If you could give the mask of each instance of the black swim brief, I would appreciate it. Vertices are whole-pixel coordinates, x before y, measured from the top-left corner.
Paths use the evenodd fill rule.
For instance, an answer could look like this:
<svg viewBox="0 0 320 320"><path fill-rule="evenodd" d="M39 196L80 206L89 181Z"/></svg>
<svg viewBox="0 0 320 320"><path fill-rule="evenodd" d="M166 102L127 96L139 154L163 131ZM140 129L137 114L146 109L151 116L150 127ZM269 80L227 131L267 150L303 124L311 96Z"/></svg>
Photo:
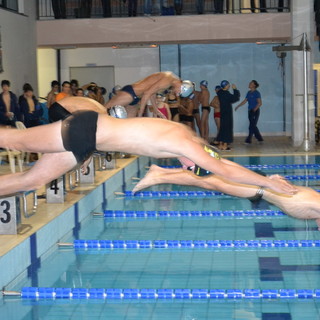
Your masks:
<svg viewBox="0 0 320 320"><path fill-rule="evenodd" d="M178 108L170 108L170 110L172 118L176 117L174 116L180 113L179 112Z"/></svg>
<svg viewBox="0 0 320 320"><path fill-rule="evenodd" d="M131 103L129 104L131 105L135 105L139 103L140 99L136 94L132 86L133 85L127 85L125 86L120 90L123 91L131 95L132 99L133 99Z"/></svg>
<svg viewBox="0 0 320 320"><path fill-rule="evenodd" d="M82 163L89 158L96 149L96 136L98 113L91 111L76 111L62 122L61 132L63 141L64 148L68 151L71 151L74 155L78 163Z"/></svg>
<svg viewBox="0 0 320 320"><path fill-rule="evenodd" d="M203 106L202 109L202 111L207 110L209 114L210 112L210 107L208 106Z"/></svg>
<svg viewBox="0 0 320 320"><path fill-rule="evenodd" d="M56 102L54 102L50 107L48 111L49 117L50 122L54 122L65 119L71 115L72 114L68 111L58 103Z"/></svg>
<svg viewBox="0 0 320 320"><path fill-rule="evenodd" d="M194 117L189 115L180 115L180 121L185 122L192 122L194 121Z"/></svg>

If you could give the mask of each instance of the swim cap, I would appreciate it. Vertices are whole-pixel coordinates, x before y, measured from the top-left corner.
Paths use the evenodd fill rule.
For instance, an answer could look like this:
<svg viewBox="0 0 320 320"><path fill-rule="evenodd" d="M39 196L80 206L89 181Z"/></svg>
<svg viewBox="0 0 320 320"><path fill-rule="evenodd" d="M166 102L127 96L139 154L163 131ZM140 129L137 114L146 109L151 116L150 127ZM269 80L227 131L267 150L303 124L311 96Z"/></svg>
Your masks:
<svg viewBox="0 0 320 320"><path fill-rule="evenodd" d="M202 80L200 83L201 86L208 87L208 81L206 80Z"/></svg>
<svg viewBox="0 0 320 320"><path fill-rule="evenodd" d="M127 118L127 113L126 109L122 106L118 105L114 105L116 106L111 107L109 111L110 115L111 116L115 118L123 119Z"/></svg>
<svg viewBox="0 0 320 320"><path fill-rule="evenodd" d="M221 86L217 85L215 88L215 90L220 90L221 88Z"/></svg>
<svg viewBox="0 0 320 320"><path fill-rule="evenodd" d="M121 90L122 87L119 85L115 85L117 86L113 87L112 92L114 94L116 94L117 91Z"/></svg>
<svg viewBox="0 0 320 320"><path fill-rule="evenodd" d="M223 82L222 80L220 85L222 89L223 89L230 84L229 83L227 80L223 80Z"/></svg>
<svg viewBox="0 0 320 320"><path fill-rule="evenodd" d="M192 82L188 80L185 80L183 81L182 82L180 96L183 97L188 97L193 91L194 90Z"/></svg>

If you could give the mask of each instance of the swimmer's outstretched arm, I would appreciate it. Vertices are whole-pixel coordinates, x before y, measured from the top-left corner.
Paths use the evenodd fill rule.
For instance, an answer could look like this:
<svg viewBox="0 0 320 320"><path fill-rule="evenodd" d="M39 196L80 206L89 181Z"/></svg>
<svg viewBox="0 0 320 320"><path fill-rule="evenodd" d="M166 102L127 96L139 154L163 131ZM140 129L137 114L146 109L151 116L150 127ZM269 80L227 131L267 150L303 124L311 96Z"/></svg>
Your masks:
<svg viewBox="0 0 320 320"><path fill-rule="evenodd" d="M280 193L293 194L297 192L296 187L289 183L279 176L275 176L271 179L262 176L235 163L225 160L222 161L211 157L208 153L204 151L203 146L195 141L190 140L185 142L182 146L184 146L183 156L189 159L201 167L207 170L236 183L241 183L269 188L276 192Z"/></svg>
<svg viewBox="0 0 320 320"><path fill-rule="evenodd" d="M155 97L156 93L166 89L175 84L176 89L175 90L175 94L179 94L181 89L181 81L177 76L170 72L162 72L154 75L158 77L158 81L154 82L148 89L144 90L144 91L141 97L140 109L139 116L142 116L144 110L149 99L153 100L152 101L152 104L155 105Z"/></svg>

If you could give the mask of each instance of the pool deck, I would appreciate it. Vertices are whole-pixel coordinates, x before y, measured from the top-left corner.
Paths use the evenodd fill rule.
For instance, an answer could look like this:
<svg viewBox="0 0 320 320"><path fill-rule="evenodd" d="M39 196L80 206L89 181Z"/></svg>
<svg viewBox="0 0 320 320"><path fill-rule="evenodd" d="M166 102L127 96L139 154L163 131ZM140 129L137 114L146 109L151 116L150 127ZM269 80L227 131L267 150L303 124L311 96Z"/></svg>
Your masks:
<svg viewBox="0 0 320 320"><path fill-rule="evenodd" d="M37 211L35 215L26 219L22 218L22 225L25 227L23 233L15 235L0 235L0 268L3 270L0 282L1 289L5 287L15 278L28 268L32 262L32 257L40 257L44 254L51 248L55 247L57 242L81 221L93 210L118 187L122 186L124 175L129 176L133 174L141 168L146 165L147 160L133 156L132 157L123 159L117 159L117 169L96 172L95 179L95 183L91 185L82 185L71 191L67 191L64 204L47 204L45 199L39 199ZM266 156L295 155L308 156L320 154L320 147L318 144L307 153L300 147L293 147L291 142L290 137L280 136L275 137L266 137L263 143L254 142L250 145L244 145L244 137L236 137L231 151L223 152L223 156L227 157L252 156ZM9 169L7 165L0 165L0 174L6 173ZM40 195L45 190L39 190Z"/></svg>

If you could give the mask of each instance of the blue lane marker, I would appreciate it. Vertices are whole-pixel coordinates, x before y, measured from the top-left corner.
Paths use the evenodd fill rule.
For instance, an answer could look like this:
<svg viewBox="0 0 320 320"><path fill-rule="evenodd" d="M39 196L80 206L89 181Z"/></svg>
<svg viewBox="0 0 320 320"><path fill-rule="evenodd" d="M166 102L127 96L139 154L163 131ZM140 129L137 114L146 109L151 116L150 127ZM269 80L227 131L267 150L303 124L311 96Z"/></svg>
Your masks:
<svg viewBox="0 0 320 320"><path fill-rule="evenodd" d="M300 272L313 271L320 272L320 265L281 265L279 257L259 257L260 279L262 281L283 281L283 271L289 271Z"/></svg>
<svg viewBox="0 0 320 320"><path fill-rule="evenodd" d="M270 238L275 237L274 232L281 232L279 231L286 232L301 231L305 231L306 227L273 227L272 223L271 222L261 223L256 223L258 222L254 223L255 233L256 238ZM309 228L309 230L313 231L317 231L319 229L316 227L311 227L313 228Z"/></svg>
<svg viewBox="0 0 320 320"><path fill-rule="evenodd" d="M210 217L215 218L254 218L261 217L265 218L272 217L284 217L287 215L279 210L265 210L179 210L159 211L151 210L147 211L131 210L104 210L104 217L113 219L118 218L132 218L136 219L141 218L180 218L178 217L185 218L189 217L196 218L206 218Z"/></svg>
<svg viewBox="0 0 320 320"><path fill-rule="evenodd" d="M219 300L224 299L231 300L248 299L252 300L267 299L267 300L274 299L320 299L320 289L269 289L265 290L257 289L172 289L124 289L120 288L116 289L112 288L62 288L40 287L23 287L21 292L15 292L14 296L19 296L23 299L31 299L35 300L44 299L48 299L87 300L96 299L105 300L139 300L152 302L158 300L165 300L169 301L178 300L193 300L197 301L202 300ZM2 295L6 295L5 291Z"/></svg>
<svg viewBox="0 0 320 320"><path fill-rule="evenodd" d="M187 199L194 198L201 198L220 197L218 196L226 197L230 197L237 198L220 192L214 191L141 191L134 193L132 191L126 190L128 191L121 192L119 193L115 192L116 195L119 196L127 198L142 198L149 199L172 198L178 198L182 199L189 198ZM317 192L320 192L320 190L317 189L313 189ZM320 180L320 176L319 174L319 178Z"/></svg>
<svg viewBox="0 0 320 320"><path fill-rule="evenodd" d="M320 164L290 164L292 165L286 164L275 164L271 165L245 165L243 166L249 169L255 170L274 169L315 169L320 168ZM180 168L182 167L178 165L176 166L162 166L160 167L167 168Z"/></svg>
<svg viewBox="0 0 320 320"><path fill-rule="evenodd" d="M276 250L288 248L309 248L320 249L320 240L153 240L155 241L147 240L93 240L79 239L81 240L76 240L72 243L60 243L60 246L65 247L73 247L77 250L102 250L124 249L122 250L131 249L199 249L233 249L237 250L239 249L243 250L262 249L276 249Z"/></svg>

